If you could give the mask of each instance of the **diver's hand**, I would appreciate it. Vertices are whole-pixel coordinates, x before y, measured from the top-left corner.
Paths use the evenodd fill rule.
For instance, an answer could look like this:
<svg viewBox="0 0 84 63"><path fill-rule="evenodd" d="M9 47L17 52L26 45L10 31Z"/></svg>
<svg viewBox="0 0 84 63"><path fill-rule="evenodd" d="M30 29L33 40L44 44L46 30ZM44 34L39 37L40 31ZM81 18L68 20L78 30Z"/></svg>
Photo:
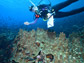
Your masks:
<svg viewBox="0 0 84 63"><path fill-rule="evenodd" d="M25 24L23 25L29 25L31 24L27 21L23 23Z"/></svg>

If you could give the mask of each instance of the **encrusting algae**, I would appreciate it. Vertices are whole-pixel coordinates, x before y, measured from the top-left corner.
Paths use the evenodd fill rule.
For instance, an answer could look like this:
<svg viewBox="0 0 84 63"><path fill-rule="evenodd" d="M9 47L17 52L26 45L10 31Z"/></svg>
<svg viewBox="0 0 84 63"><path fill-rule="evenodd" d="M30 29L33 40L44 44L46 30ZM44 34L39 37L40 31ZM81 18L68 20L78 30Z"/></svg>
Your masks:
<svg viewBox="0 0 84 63"><path fill-rule="evenodd" d="M14 49L12 54L12 58L9 60L14 61L18 63L51 63L49 62L54 63L83 63L84 61L84 57L81 55L84 55L84 50L83 52L84 48L80 45L80 39L77 37L76 39L75 37L71 38L71 41L68 37L67 39L65 35L62 31L59 35L59 37L56 37L56 33L55 32L51 32L45 31L42 29L37 29L37 31L33 30L29 32L28 32L24 30L20 29L20 30L16 38L15 39L13 46L13 50Z"/></svg>

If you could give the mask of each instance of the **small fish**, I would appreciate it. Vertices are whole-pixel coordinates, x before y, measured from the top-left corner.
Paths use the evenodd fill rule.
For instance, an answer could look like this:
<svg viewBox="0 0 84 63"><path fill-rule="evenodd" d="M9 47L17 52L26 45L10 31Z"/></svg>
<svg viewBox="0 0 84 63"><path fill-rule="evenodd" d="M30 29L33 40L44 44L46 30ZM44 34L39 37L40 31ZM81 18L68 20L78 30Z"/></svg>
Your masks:
<svg viewBox="0 0 84 63"><path fill-rule="evenodd" d="M50 62L52 62L54 58L55 57L51 54L47 54L46 57L47 58L51 59L50 60Z"/></svg>
<svg viewBox="0 0 84 63"><path fill-rule="evenodd" d="M12 63L18 63L20 62L16 62L15 60L12 60Z"/></svg>
<svg viewBox="0 0 84 63"><path fill-rule="evenodd" d="M35 43L39 48L40 44L39 42L38 42Z"/></svg>
<svg viewBox="0 0 84 63"><path fill-rule="evenodd" d="M29 55L31 53L25 53L25 55Z"/></svg>
<svg viewBox="0 0 84 63"><path fill-rule="evenodd" d="M35 59L28 57L24 58L22 58L29 61L33 61Z"/></svg>

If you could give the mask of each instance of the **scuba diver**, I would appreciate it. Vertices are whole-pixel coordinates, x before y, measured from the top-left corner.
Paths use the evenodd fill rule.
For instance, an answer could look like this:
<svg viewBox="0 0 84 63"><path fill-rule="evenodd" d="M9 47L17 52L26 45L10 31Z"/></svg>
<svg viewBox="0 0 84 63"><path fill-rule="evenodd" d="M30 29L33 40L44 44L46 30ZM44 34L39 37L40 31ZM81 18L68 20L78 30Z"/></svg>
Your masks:
<svg viewBox="0 0 84 63"><path fill-rule="evenodd" d="M37 6L30 0L29 0L32 4L31 8L30 6L30 11L34 12L35 13L34 17L35 15L35 18L33 22L30 23L28 22L23 23L27 25L34 24L37 22L38 18L43 18L44 21L47 21L48 20L47 24L48 28L51 27L55 26L54 25L54 18L60 18L70 16L84 11L84 7L77 9L67 12L58 11L61 9L73 3L79 1L77 0L68 0L57 5L55 5L51 7L51 2L49 1L51 0L47 0L50 2L48 5L44 4L41 4L40 6L40 4L43 0L40 1L38 6Z"/></svg>

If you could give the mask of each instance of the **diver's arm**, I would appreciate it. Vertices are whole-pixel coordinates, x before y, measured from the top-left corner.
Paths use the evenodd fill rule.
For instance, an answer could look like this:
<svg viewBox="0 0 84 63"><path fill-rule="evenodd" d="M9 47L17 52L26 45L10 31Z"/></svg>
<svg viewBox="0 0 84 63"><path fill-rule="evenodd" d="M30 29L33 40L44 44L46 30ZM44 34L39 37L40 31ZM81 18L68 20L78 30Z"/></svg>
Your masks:
<svg viewBox="0 0 84 63"><path fill-rule="evenodd" d="M30 24L35 24L37 22L38 18L37 17L34 21L29 23Z"/></svg>
<svg viewBox="0 0 84 63"><path fill-rule="evenodd" d="M29 21L24 22L24 25L28 25L35 24L37 22L38 18L37 18L32 22L27 22Z"/></svg>

